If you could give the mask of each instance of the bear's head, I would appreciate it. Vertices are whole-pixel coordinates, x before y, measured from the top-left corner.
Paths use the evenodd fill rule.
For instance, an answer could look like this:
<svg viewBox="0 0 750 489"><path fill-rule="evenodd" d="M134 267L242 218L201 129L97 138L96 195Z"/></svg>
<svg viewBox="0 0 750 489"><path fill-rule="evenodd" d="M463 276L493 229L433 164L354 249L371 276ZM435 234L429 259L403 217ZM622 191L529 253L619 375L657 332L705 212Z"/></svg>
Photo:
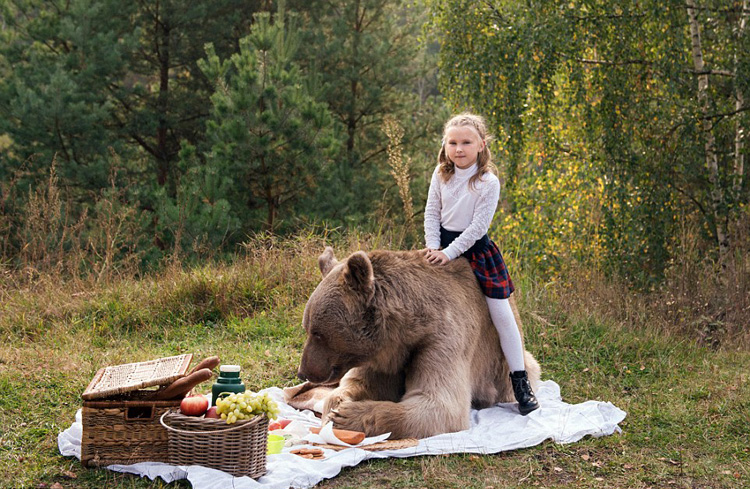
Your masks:
<svg viewBox="0 0 750 489"><path fill-rule="evenodd" d="M309 298L304 311L303 324L307 336L297 376L312 383L328 385L337 383L349 369L365 364L376 350L378 331L374 304L375 284L372 263L364 252L356 252L340 263L336 260L332 248L327 247L318 260L323 279Z"/></svg>

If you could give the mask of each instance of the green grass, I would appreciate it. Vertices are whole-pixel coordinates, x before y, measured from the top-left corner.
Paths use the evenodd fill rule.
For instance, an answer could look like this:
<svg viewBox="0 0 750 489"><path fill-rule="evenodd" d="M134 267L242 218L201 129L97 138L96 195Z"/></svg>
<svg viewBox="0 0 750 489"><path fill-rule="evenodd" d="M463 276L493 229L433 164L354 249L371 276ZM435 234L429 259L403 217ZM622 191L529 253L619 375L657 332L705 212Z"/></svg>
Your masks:
<svg viewBox="0 0 750 489"><path fill-rule="evenodd" d="M198 358L218 353L224 362L242 364L246 386L251 389L293 385L304 338L299 325L305 300L319 279L313 251L298 254L294 262L284 258L283 251L230 266L207 266L195 271L173 271L156 278L88 290L72 299L73 289L4 290L0 330L0 487L17 488L51 487L56 483L65 488L189 488L186 480L170 484L97 469L85 470L76 459L59 456L56 436L72 423L82 392L99 367L191 352ZM571 404L591 399L610 401L628 413L620 434L563 445L546 442L533 448L486 456L462 454L368 461L320 484L324 488L485 488L538 487L587 488L738 488L750 486L750 354L745 351L715 351L696 346L690 338L668 335L649 327L647 317L624 324L567 304L562 289L539 287L519 277L524 294L519 296L528 348L539 358L546 379L553 379L561 386L563 398Z"/></svg>

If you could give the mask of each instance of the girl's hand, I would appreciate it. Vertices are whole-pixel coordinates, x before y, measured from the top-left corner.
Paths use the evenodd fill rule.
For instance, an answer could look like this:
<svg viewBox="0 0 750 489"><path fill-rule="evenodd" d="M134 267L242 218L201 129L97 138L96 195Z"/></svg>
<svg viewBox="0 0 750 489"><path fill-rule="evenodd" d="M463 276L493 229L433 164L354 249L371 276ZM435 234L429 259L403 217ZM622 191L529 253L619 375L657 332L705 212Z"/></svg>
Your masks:
<svg viewBox="0 0 750 489"><path fill-rule="evenodd" d="M427 250L425 256L428 262L435 265L443 265L449 262L450 260L446 254L439 250Z"/></svg>

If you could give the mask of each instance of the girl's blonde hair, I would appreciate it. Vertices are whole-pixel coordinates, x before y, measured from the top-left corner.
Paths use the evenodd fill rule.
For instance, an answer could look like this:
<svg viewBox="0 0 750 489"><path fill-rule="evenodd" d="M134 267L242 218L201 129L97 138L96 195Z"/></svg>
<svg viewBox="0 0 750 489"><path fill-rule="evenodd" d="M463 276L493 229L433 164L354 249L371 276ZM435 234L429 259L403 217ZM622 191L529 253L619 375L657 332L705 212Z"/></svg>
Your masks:
<svg viewBox="0 0 750 489"><path fill-rule="evenodd" d="M444 127L442 144L438 157L439 173L444 182L448 182L455 173L455 164L448 158L445 147L446 141L445 135L450 128L455 127L472 127L484 143L484 149L478 154L477 163L477 173L470 178L469 182L470 186L474 188L476 181L480 180L485 173L490 172L497 175L497 170L492 161L492 157L489 148L489 142L492 136L488 134L485 120L481 116L470 113L463 113L453 117L445 123Z"/></svg>

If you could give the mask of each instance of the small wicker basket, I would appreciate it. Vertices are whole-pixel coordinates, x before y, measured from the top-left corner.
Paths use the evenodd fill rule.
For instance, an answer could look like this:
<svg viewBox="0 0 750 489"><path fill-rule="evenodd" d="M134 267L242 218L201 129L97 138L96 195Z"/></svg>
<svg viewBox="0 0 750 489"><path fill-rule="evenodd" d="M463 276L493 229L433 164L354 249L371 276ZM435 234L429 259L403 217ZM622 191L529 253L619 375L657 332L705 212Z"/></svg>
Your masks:
<svg viewBox="0 0 750 489"><path fill-rule="evenodd" d="M169 463L176 465L199 465L220 470L238 477L245 476L257 479L266 473L266 455L269 419L264 415L257 416L250 420L238 421L230 426L222 419L209 419L184 415L171 409L160 417L161 424L168 431Z"/></svg>

